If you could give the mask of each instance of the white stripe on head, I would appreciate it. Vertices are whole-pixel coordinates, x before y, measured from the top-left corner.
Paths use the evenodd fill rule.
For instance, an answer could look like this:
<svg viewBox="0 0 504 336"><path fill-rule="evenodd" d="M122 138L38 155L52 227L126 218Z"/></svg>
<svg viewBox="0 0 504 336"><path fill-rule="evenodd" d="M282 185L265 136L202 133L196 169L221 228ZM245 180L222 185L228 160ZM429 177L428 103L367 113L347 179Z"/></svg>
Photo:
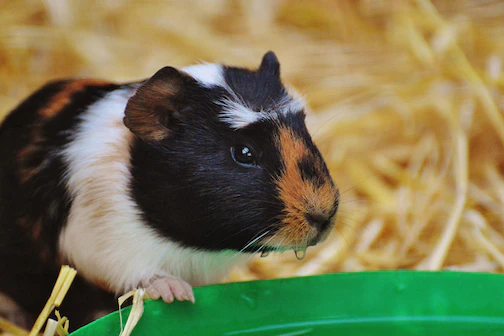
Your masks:
<svg viewBox="0 0 504 336"><path fill-rule="evenodd" d="M221 105L222 109L220 117L222 121L230 125L234 129L238 129L243 128L249 125L262 120L278 120L279 116L302 111L305 105L302 98L295 99L287 95L274 105L270 107L266 110L254 111L241 99L240 99L233 93L232 95L235 99L226 99L222 101L218 101L217 104Z"/></svg>
<svg viewBox="0 0 504 336"><path fill-rule="evenodd" d="M287 93L281 100L267 110L255 111L250 108L247 103L243 101L239 95L232 90L226 82L224 76L224 69L222 65L208 63L205 63L182 68L182 70L191 76L204 86L209 88L213 86L219 86L230 92L231 98L226 99L215 102L223 108L220 116L222 121L228 124L235 129L242 128L261 120L270 119L276 120L279 115L285 115L298 112L304 109L305 103L302 97L298 98L294 98Z"/></svg>
<svg viewBox="0 0 504 336"><path fill-rule="evenodd" d="M224 122L230 125L232 128L237 129L245 127L253 123L257 122L261 120L270 118L271 114L263 111L254 111L248 107L247 107L245 103L229 99L215 102L223 107L220 115L220 119Z"/></svg>
<svg viewBox="0 0 504 336"><path fill-rule="evenodd" d="M218 86L228 89L227 85L224 78L222 65L216 64L207 63L203 63L183 68L181 70L185 72L191 76L195 79L205 87Z"/></svg>
<svg viewBox="0 0 504 336"><path fill-rule="evenodd" d="M305 107L306 103L304 99L305 98L301 96L299 97L294 97L288 94L286 94L272 109L283 115L286 115L292 113L296 113L302 111Z"/></svg>
<svg viewBox="0 0 504 336"><path fill-rule="evenodd" d="M65 180L72 202L66 226L61 233L59 239L59 248L64 258L72 263L81 275L93 282L105 284L112 290L119 294L132 289L149 280L154 276L170 275L179 277L194 286L211 283L220 279L232 265L231 261L240 261L242 257L232 258L236 254L228 251L216 252L199 251L192 248L184 247L165 236L161 236L144 221L136 203L130 196L131 173L130 168L130 147L134 136L123 123L124 109L135 88L130 88L110 93L82 113L81 120L73 138L61 154L68 167Z"/></svg>

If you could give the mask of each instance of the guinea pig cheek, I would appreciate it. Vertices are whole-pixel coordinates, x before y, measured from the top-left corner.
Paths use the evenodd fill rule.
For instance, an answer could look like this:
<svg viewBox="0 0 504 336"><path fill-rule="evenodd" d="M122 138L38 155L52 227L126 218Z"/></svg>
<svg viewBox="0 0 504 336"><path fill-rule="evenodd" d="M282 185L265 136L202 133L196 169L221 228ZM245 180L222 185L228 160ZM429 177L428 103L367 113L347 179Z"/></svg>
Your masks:
<svg viewBox="0 0 504 336"><path fill-rule="evenodd" d="M290 174L286 172L278 181L279 197L284 206L282 222L282 227L277 231L278 240L283 241L283 245L291 247L304 247L313 245L326 238L333 226L332 224L322 228L315 227L307 221L307 214L319 214L325 217L330 217L333 208L335 195L334 187L329 183L325 183L321 186L316 186L313 182L303 180L299 172L295 171Z"/></svg>
<svg viewBox="0 0 504 336"><path fill-rule="evenodd" d="M319 242L327 237L333 226L333 219L338 192L331 182L330 177L324 173L324 164L321 157L310 152L302 140L298 138L289 130L281 129L278 142L284 166L280 174L276 179L278 197L284 206L280 227L273 238L269 238L269 244L286 248L301 249ZM319 172L316 179L304 179L298 163L309 156L314 170ZM318 226L311 224L307 219L310 214L315 214L323 218L327 218L331 223Z"/></svg>

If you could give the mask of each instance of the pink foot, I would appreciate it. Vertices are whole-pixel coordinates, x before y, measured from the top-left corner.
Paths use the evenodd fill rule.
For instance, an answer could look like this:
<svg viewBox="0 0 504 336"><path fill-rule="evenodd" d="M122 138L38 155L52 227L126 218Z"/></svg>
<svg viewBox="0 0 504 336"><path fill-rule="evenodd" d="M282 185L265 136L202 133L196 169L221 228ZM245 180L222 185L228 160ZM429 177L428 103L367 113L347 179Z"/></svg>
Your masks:
<svg viewBox="0 0 504 336"><path fill-rule="evenodd" d="M144 284L146 290L146 294L152 299L156 300L161 297L164 301L168 303L172 303L175 298L179 301L190 301L194 303L195 300L192 288L188 283L182 280L175 277L167 276L163 276L161 277L156 277L152 279L148 282Z"/></svg>

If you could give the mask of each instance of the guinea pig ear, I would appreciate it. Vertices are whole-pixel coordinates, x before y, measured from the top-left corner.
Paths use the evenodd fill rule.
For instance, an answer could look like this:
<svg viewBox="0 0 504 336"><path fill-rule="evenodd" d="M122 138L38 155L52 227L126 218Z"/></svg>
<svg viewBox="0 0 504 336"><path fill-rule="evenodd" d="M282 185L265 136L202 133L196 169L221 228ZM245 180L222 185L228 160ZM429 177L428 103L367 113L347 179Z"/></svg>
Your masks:
<svg viewBox="0 0 504 336"><path fill-rule="evenodd" d="M135 134L144 140L149 141L159 141L164 139L171 134L170 128L174 120L178 118L181 109L183 108L186 86L190 84L192 78L184 74L172 67L164 67L155 74L137 89L136 93L130 98L127 104L123 121L126 126Z"/></svg>
<svg viewBox="0 0 504 336"><path fill-rule="evenodd" d="M263 57L260 65L259 70L262 71L268 72L273 74L276 76L280 76L280 64L277 57L273 51L268 51Z"/></svg>

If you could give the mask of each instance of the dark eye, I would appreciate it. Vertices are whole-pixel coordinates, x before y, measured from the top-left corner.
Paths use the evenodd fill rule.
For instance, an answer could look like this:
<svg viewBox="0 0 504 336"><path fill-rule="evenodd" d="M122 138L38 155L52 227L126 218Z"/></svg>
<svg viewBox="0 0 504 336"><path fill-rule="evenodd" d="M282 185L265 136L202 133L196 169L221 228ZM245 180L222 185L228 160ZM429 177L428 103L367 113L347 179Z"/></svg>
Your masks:
<svg viewBox="0 0 504 336"><path fill-rule="evenodd" d="M250 147L249 147L245 145L240 145L232 147L231 148L231 154L235 162L236 162L241 165L248 166L253 166L257 165L255 156L254 155Z"/></svg>

